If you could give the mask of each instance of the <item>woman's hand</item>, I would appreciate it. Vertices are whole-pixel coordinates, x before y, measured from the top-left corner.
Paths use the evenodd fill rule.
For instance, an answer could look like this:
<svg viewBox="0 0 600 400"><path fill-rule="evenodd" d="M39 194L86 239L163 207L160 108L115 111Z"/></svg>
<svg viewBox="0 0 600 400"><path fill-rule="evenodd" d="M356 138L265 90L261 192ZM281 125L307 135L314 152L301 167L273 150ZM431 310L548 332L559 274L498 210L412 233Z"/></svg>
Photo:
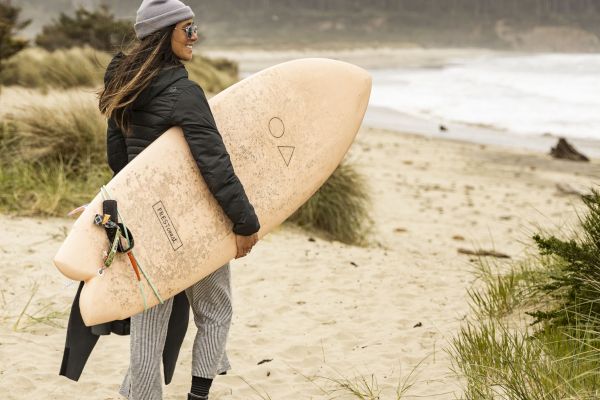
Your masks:
<svg viewBox="0 0 600 400"><path fill-rule="evenodd" d="M258 237L257 233L252 234L254 235L248 236L236 235L236 242L237 250L236 259L246 256L250 252L252 248L258 241Z"/></svg>

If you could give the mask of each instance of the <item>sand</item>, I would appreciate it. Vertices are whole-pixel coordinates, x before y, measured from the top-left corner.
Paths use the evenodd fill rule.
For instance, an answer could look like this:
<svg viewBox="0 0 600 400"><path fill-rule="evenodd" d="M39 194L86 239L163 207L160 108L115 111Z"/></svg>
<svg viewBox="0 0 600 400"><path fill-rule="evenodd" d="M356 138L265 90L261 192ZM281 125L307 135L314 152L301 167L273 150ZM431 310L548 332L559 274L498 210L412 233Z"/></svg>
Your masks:
<svg viewBox="0 0 600 400"><path fill-rule="evenodd" d="M466 290L476 284L474 259L458 253L457 249L494 249L520 260L532 252L530 237L538 228L550 231L575 224L579 198L559 191L557 184L584 191L600 179L600 162L582 163L555 160L541 153L363 128L348 157L368 179L373 198L372 215L375 225L370 247L358 248L326 240L286 226L262 240L248 257L233 262L234 317L227 349L234 369L227 376L216 378L211 399L303 399L356 398L343 391L335 392L339 381L355 382L362 377L382 390L381 399L394 399L398 384L412 383L405 398L454 399L461 394L461 380L452 374L450 358L445 350L469 312ZM2 277L0 285L0 387L3 399L120 399L117 390L128 364L129 337L102 337L78 384L57 375L62 356L68 312L76 286L60 275L50 261L72 222L68 219L41 219L1 216L0 248ZM165 399L183 399L189 388L192 340L195 330L192 322L181 352L173 383L165 389Z"/></svg>

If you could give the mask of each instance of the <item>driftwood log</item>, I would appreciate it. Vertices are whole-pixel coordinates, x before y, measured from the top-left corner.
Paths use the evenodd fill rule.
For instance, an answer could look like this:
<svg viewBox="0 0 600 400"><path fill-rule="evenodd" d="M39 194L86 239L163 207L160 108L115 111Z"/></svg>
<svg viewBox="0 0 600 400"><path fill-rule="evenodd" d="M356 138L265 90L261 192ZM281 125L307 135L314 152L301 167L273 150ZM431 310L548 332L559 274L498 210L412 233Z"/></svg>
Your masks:
<svg viewBox="0 0 600 400"><path fill-rule="evenodd" d="M551 148L550 155L555 158L569 160L574 161L578 161L589 162L589 158L584 155L578 151L568 142L563 138L559 138L558 142L556 146Z"/></svg>
<svg viewBox="0 0 600 400"><path fill-rule="evenodd" d="M490 256L488 257L503 258L511 258L509 255L492 250L471 250L462 248L458 248L457 250L459 254L471 255L475 256L484 257Z"/></svg>

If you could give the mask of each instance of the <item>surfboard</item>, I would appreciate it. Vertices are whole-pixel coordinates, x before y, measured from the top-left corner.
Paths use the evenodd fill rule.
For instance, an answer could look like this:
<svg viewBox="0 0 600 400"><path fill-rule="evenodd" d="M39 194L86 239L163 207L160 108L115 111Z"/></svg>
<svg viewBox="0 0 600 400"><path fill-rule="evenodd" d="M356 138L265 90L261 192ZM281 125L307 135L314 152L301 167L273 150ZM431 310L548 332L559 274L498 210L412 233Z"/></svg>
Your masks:
<svg viewBox="0 0 600 400"><path fill-rule="evenodd" d="M145 274L139 282L126 254L117 254L111 266L99 273L109 244L104 229L93 223L95 215L102 213L103 195L99 192L75 222L53 260L57 268L68 278L85 282L80 298L81 315L88 326L129 317L179 293L234 258L236 247L232 225L205 184L180 129L174 126L163 134L106 184L107 193L118 202L119 213L135 237L134 254ZM367 107L371 89L371 77L365 70L347 63L326 59L301 59L277 65L250 76L212 98L209 103L236 172L262 225L258 235L262 237L284 221L317 191L340 163L357 134Z"/></svg>

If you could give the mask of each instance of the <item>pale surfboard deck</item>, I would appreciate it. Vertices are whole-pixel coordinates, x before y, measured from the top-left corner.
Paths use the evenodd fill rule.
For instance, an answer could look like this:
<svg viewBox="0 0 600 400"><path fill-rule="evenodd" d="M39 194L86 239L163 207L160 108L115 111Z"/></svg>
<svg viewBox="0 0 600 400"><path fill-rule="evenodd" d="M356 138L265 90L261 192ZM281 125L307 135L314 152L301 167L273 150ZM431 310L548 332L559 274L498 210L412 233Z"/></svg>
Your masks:
<svg viewBox="0 0 600 400"><path fill-rule="evenodd" d="M210 105L235 169L261 222L260 238L279 225L317 191L339 164L349 148L360 126L367 106L371 88L371 78L367 72L351 64L325 59L303 59L277 65L254 75L229 88L210 100ZM147 148L106 185L112 197L118 201L119 211L135 238L134 253L164 299L174 296L232 259L237 251L231 223L206 187L179 128L171 128ZM102 210L102 198L99 193L76 221L54 259L55 266L69 279L86 281L80 299L81 314L87 326L128 317L144 310L144 303L132 268L126 256L119 253L111 267L102 274L98 274L108 242L104 230L93 224L93 217ZM145 280L144 290L148 308L159 302Z"/></svg>

